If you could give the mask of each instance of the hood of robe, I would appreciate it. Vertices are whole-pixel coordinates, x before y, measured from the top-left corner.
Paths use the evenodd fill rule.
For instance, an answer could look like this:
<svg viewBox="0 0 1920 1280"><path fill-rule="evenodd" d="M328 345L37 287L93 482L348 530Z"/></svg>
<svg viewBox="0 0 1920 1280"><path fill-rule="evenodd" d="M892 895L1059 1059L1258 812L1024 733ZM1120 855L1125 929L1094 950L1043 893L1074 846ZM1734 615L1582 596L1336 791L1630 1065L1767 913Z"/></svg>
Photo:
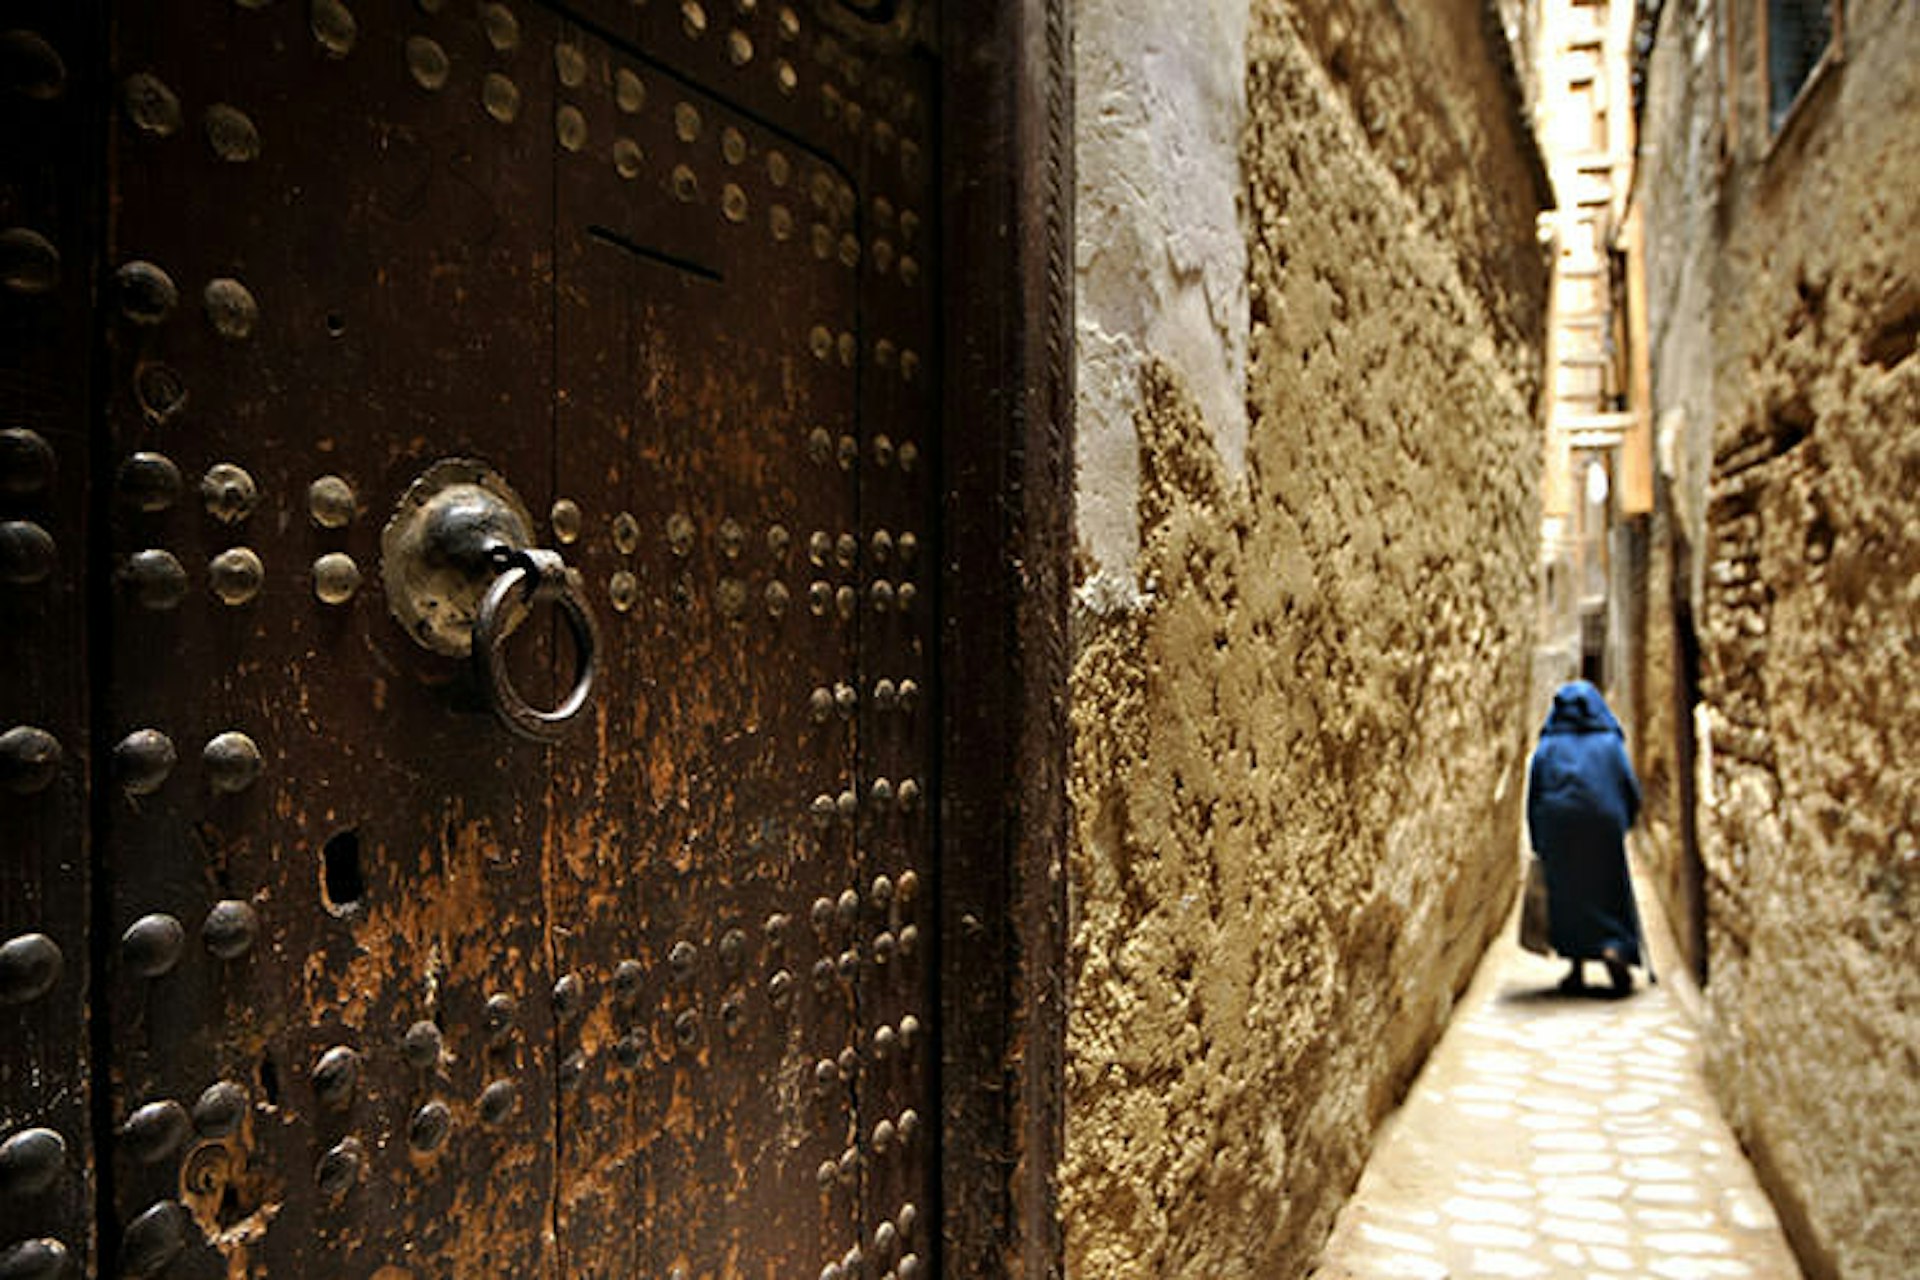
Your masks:
<svg viewBox="0 0 1920 1280"><path fill-rule="evenodd" d="M1597 688L1586 680L1577 680L1563 685L1556 691L1552 708L1542 729L1543 734L1610 733L1624 738L1622 728Z"/></svg>

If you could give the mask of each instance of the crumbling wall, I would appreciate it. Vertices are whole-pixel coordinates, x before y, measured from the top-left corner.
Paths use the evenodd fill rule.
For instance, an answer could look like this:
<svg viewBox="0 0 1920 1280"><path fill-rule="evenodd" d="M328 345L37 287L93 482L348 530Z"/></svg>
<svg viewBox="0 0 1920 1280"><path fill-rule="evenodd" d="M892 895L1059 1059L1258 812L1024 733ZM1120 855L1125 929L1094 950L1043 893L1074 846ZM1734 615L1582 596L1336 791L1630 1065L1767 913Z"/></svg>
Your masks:
<svg viewBox="0 0 1920 1280"><path fill-rule="evenodd" d="M1514 891L1538 548L1539 384L1546 269L1532 241L1538 164L1475 4L1354 3L1252 5L1247 23L1217 26L1209 57L1235 59L1245 96L1157 89L1164 101L1202 99L1246 114L1230 155L1238 198L1225 215L1197 184L1198 219L1233 218L1246 260L1244 436L1194 386L1231 364L1158 349L1147 320L1129 325L1088 269L1125 279L1109 227L1182 208L1178 172L1090 167L1105 128L1192 129L1127 107L1125 78L1080 86L1081 315L1132 344L1139 359L1121 367L1081 351L1082 404L1127 404L1125 466L1111 440L1081 454L1077 511L1101 510L1106 531L1130 521L1135 541L1083 532L1071 714L1074 737L1067 1158L1060 1179L1070 1275L1078 1278L1303 1276L1363 1163L1374 1131L1435 1038ZM1076 14L1080 69L1171 64L1135 55L1161 24L1087 3ZM1201 276L1168 274L1149 237L1121 236L1140 247L1142 278L1217 296ZM1219 62L1186 70L1217 87Z"/></svg>
<svg viewBox="0 0 1920 1280"><path fill-rule="evenodd" d="M1732 51L1736 110L1714 214L1718 235L1702 244L1653 241L1657 273L1708 275L1706 323L1670 323L1655 370L1711 365L1710 411L1696 415L1682 377L1656 377L1657 410L1675 418L1672 519L1678 540L1700 548L1700 574L1685 593L1699 626L1702 720L1695 813L1704 867L1710 1066L1731 1120L1754 1156L1811 1275L1911 1276L1920 1231L1920 773L1911 748L1920 737L1920 497L1920 358L1920 237L1915 234L1913 195L1920 165L1920 8L1892 0L1847 5L1843 58L1818 75L1778 134L1768 128L1754 31L1738 32ZM1650 205L1676 226L1687 186L1667 175L1648 185ZM1661 154L1681 148L1686 115L1653 123L1648 144Z"/></svg>

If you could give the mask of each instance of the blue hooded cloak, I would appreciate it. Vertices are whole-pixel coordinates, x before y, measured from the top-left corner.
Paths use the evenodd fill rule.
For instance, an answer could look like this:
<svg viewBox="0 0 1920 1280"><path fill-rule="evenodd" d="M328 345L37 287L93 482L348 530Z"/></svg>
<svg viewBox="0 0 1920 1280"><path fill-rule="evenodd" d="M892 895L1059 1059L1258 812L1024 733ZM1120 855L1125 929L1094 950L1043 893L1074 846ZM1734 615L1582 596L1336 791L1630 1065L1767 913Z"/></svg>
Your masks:
<svg viewBox="0 0 1920 1280"><path fill-rule="evenodd" d="M1574 681L1558 689L1531 762L1526 808L1532 845L1545 864L1550 906L1550 936L1555 950L1570 960L1600 959L1610 949L1630 964L1641 964L1640 929L1631 888L1623 838L1640 811L1641 793L1626 752L1623 731L1598 690L1587 681Z"/></svg>

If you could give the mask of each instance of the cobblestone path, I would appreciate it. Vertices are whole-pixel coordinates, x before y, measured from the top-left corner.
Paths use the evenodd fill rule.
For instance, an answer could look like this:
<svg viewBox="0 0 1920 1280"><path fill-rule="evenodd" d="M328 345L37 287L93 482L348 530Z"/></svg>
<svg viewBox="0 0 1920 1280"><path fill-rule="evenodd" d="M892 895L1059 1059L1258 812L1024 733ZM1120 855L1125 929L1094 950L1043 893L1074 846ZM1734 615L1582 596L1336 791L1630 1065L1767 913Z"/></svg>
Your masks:
<svg viewBox="0 0 1920 1280"><path fill-rule="evenodd" d="M1439 1046L1399 1112L1389 1120L1353 1200L1344 1208L1316 1275L1319 1280L1477 1280L1500 1277L1797 1280L1801 1275L1781 1235L1776 1216L1704 1085L1699 1041L1674 980L1649 988L1636 970L1636 993L1625 999L1562 996L1554 987L1567 966L1520 951L1511 926L1488 954ZM1606 982L1598 964L1589 966L1589 981ZM1672 953L1655 938L1655 963Z"/></svg>

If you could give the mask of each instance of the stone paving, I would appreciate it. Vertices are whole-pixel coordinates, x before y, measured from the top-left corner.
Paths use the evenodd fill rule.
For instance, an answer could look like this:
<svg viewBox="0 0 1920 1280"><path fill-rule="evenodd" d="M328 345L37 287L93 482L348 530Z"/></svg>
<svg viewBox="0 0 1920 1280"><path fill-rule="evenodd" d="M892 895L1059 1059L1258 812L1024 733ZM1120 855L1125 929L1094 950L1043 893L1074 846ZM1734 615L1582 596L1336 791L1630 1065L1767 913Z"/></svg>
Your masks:
<svg viewBox="0 0 1920 1280"><path fill-rule="evenodd" d="M1626 999L1564 996L1554 988L1567 966L1519 950L1511 924L1484 961L1450 1026L1402 1108L1388 1122L1354 1197L1343 1210L1315 1276L1320 1280L1479 1280L1483 1277L1800 1280L1768 1199L1707 1092L1686 979L1669 977L1649 988L1636 970L1636 992ZM1670 950L1656 937L1652 950L1663 975L1671 975ZM1605 986L1605 974L1593 963L1588 980Z"/></svg>

